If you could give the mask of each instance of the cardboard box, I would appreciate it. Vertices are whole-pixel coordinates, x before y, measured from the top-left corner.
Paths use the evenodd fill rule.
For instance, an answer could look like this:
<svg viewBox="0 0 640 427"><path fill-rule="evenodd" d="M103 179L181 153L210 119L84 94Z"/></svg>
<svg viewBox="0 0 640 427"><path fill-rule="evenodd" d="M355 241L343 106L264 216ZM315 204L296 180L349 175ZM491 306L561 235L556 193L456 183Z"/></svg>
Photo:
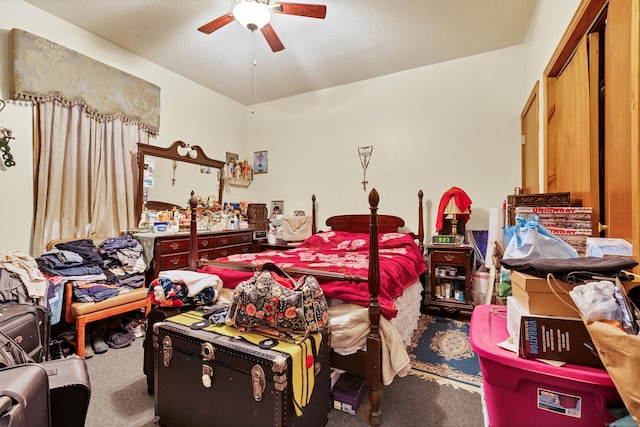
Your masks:
<svg viewBox="0 0 640 427"><path fill-rule="evenodd" d="M586 244L587 240L592 234L592 229L581 230L583 229L570 229L560 228L546 227L548 230L571 246L575 248L579 255L584 255L586 252Z"/></svg>
<svg viewBox="0 0 640 427"><path fill-rule="evenodd" d="M603 366L596 349L586 328L581 318L527 315L522 317L520 321L520 333L518 351L519 356L529 360L539 358L560 361L575 364L602 368Z"/></svg>
<svg viewBox="0 0 640 427"><path fill-rule="evenodd" d="M570 204L570 192L564 192L562 193L551 193L529 194L507 195L507 220L509 225L515 225L515 213L516 207L521 206L563 206L568 207Z"/></svg>
<svg viewBox="0 0 640 427"><path fill-rule="evenodd" d="M339 410L355 415L356 412L363 398L366 394L368 387L365 378L361 378L361 381L358 386L349 390L342 390L337 387L335 387L332 394L333 402L333 408Z"/></svg>
<svg viewBox="0 0 640 427"><path fill-rule="evenodd" d="M547 359L588 366L603 367L594 345L581 318L577 317L539 316L530 314L512 297L507 297L507 328L510 337L514 344L518 345L518 355L526 359Z"/></svg>
<svg viewBox="0 0 640 427"><path fill-rule="evenodd" d="M527 218L536 214L539 218L538 222L547 228L575 229L592 230L592 217L593 207L556 207L548 206L546 207L516 207L516 216Z"/></svg>
<svg viewBox="0 0 640 427"><path fill-rule="evenodd" d="M600 257L615 256L622 256L633 257L633 249L632 244L623 239L617 238L610 238L588 237L586 243L586 256Z"/></svg>
<svg viewBox="0 0 640 427"><path fill-rule="evenodd" d="M552 285L558 284L559 288L554 288L557 292L554 294L548 283L546 278L541 278L515 271L511 271L512 295L518 302L528 313L538 315L563 316L574 317L579 316L579 312L573 301L568 293L575 285L564 282L558 280L552 281Z"/></svg>

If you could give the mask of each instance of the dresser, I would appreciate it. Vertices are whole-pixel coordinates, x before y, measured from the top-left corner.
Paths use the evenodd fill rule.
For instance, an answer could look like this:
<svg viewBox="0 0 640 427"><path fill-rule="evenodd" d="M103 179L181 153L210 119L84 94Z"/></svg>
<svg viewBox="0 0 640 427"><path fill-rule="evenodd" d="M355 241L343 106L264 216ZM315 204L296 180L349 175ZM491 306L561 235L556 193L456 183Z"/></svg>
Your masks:
<svg viewBox="0 0 640 427"><path fill-rule="evenodd" d="M147 273L147 283L158 277L160 271L168 270L189 269L189 247L190 237L189 233L139 233L133 236L145 246L145 253L152 252L147 258L151 258ZM198 259L210 260L235 254L254 252L255 248L253 237L254 229L235 230L214 232L200 232L197 237L198 253Z"/></svg>

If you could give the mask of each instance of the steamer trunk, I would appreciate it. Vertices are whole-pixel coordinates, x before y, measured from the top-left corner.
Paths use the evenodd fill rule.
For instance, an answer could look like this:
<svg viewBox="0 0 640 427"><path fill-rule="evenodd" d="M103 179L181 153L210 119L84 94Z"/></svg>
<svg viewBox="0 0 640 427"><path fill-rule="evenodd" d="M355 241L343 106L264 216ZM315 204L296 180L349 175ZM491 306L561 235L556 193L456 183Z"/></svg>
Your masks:
<svg viewBox="0 0 640 427"><path fill-rule="evenodd" d="M222 335L210 331L196 330L168 320L154 325L154 353L156 414L160 425L170 427L227 426L321 426L326 424L330 406L328 351L327 336L323 337L320 350L315 358L316 366L315 383L310 401L304 408L304 414L297 416L294 408L292 384L292 360L291 355L270 349L265 349L244 340ZM260 382L265 385L261 392Z"/></svg>

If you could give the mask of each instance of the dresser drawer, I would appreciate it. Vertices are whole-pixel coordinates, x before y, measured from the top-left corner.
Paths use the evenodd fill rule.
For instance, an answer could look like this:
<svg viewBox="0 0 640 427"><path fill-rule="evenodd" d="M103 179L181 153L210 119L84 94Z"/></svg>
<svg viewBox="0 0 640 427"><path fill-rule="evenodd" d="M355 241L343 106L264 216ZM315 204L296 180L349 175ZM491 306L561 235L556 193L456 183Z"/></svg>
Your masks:
<svg viewBox="0 0 640 427"><path fill-rule="evenodd" d="M247 232L245 233L240 233L231 235L215 236L213 237L215 245L213 246L216 248L220 248L225 246L229 246L241 244L251 243L253 238L253 232Z"/></svg>
<svg viewBox="0 0 640 427"><path fill-rule="evenodd" d="M160 256L159 265L159 271L185 268L189 266L189 252L184 252L182 253L168 254Z"/></svg>
<svg viewBox="0 0 640 427"><path fill-rule="evenodd" d="M449 251L439 250L431 253L431 260L432 264L466 264L466 257L465 252Z"/></svg>
<svg viewBox="0 0 640 427"><path fill-rule="evenodd" d="M198 254L199 258L202 259L213 260L222 257L230 256L235 254L248 253L252 252L253 244L242 244L238 245L235 245L203 251L199 251Z"/></svg>
<svg viewBox="0 0 640 427"><path fill-rule="evenodd" d="M156 254L160 254L164 255L168 254L184 252L189 252L189 239L182 238L178 239L164 240L159 242L159 251L156 251Z"/></svg>
<svg viewBox="0 0 640 427"><path fill-rule="evenodd" d="M209 237L199 237L197 240L198 246L198 250L205 250L212 249L216 246L216 241L215 237L211 236L207 236Z"/></svg>

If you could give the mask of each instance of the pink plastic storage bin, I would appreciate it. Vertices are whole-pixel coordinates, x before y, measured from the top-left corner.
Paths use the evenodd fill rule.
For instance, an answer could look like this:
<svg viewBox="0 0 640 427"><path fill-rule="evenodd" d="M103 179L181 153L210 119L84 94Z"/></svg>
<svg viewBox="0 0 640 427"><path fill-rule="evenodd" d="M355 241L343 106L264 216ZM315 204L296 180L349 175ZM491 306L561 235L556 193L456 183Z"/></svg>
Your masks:
<svg viewBox="0 0 640 427"><path fill-rule="evenodd" d="M606 410L606 403L621 400L606 370L597 368L567 364L560 367L555 367L538 361L520 358L514 353L496 345L508 338L506 323L506 307L494 305L477 305L473 311L470 326L470 341L472 347L478 355L483 379L483 386L489 423L490 427L541 426L547 427L554 426L605 426L615 420Z"/></svg>

